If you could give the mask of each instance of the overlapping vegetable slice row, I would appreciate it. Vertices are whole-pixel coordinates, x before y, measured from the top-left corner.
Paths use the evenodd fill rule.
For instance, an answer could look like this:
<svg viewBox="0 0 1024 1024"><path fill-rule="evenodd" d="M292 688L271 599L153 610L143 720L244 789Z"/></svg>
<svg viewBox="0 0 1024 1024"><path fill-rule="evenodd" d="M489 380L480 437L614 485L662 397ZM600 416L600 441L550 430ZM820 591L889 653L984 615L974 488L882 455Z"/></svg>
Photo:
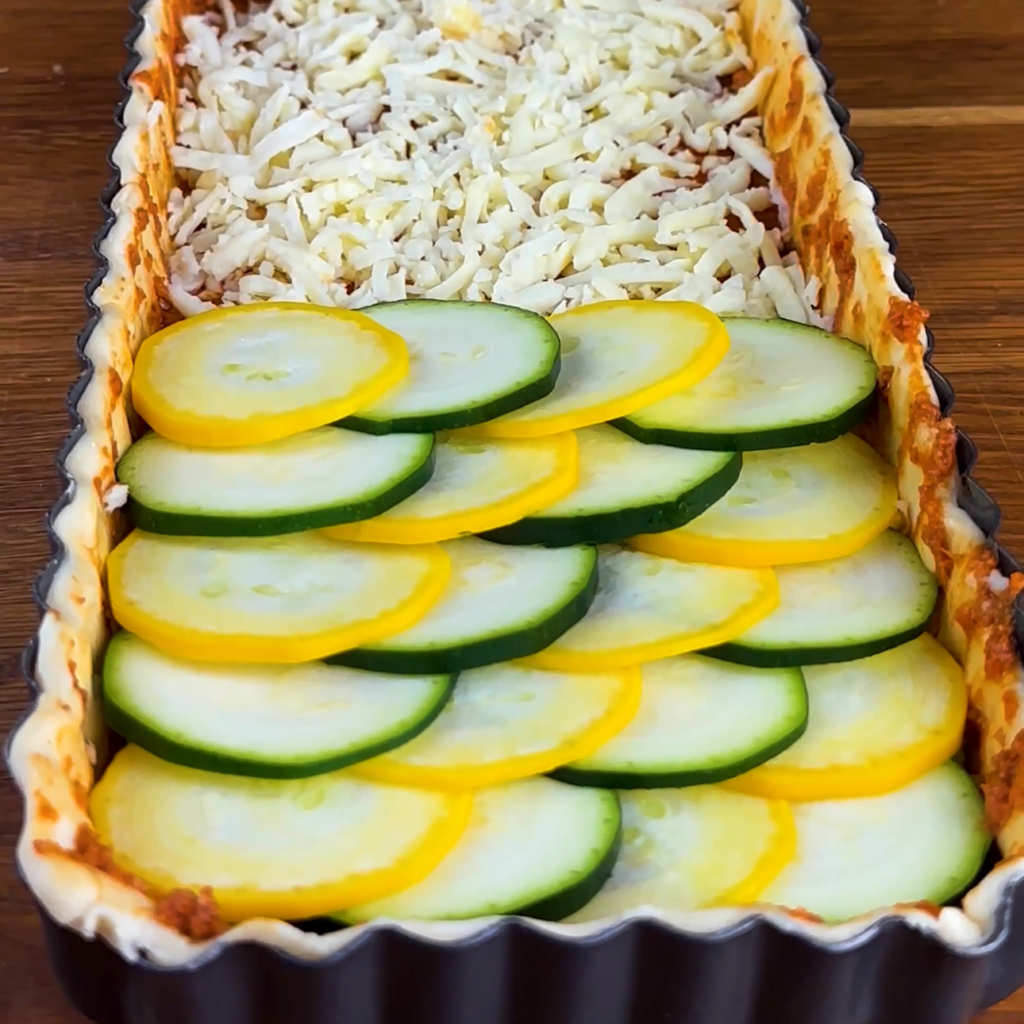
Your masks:
<svg viewBox="0 0 1024 1024"><path fill-rule="evenodd" d="M149 339L134 384L136 405L162 433L143 436L117 467L138 531L113 553L108 568L113 614L125 628L108 650L103 685L109 723L130 740L93 795L96 825L128 868L155 885L215 885L224 916L463 917L502 912L587 920L648 905L671 910L768 898L839 918L891 900L946 899L971 878L987 846L973 784L945 762L959 747L967 700L959 667L924 631L936 601L935 584L910 542L892 530L897 496L892 470L850 431L869 411L875 369L861 348L813 329L778 321L720 320L690 303L604 302L550 318L491 304L410 301L348 313L275 303L200 316ZM820 861L852 820L871 846L907 839L885 816L886 800L923 825L936 868L874 878L863 864L839 890L821 879ZM158 822L140 809L164 799L171 842L153 841ZM190 822L173 810L195 801L216 811ZM323 859L296 852L320 840ZM940 810L955 826L939 836Z"/></svg>

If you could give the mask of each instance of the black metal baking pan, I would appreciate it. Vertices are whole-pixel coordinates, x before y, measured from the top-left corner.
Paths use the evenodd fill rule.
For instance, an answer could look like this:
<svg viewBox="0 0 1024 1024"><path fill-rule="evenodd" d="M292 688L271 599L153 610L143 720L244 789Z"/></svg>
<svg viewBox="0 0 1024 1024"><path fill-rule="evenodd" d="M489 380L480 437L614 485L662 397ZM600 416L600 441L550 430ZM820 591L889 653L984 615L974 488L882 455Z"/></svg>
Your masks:
<svg viewBox="0 0 1024 1024"><path fill-rule="evenodd" d="M557 936L522 919L504 918L471 937L440 943L388 926L369 929L329 957L310 962L252 942L216 947L183 967L169 968L147 962L128 962L103 940L89 940L57 923L39 906L46 945L59 981L73 1006L99 1024L964 1024L973 1013L1008 996L1024 982L1024 879L1007 885L989 937L980 945L957 950L894 915L882 918L847 941L827 943L754 915L718 932L687 934L652 920L627 920L584 938ZM84 348L100 314L91 298L108 270L99 246L116 219L110 205L120 183L112 160L113 177L100 198L106 221L94 241L98 269L86 289L89 318L76 344L83 371L66 400L73 427L56 460L66 489L45 518L53 556L35 584L34 596L42 614L51 580L66 555L52 522L70 498L72 483L64 461L84 428L76 406L94 371ZM960 505L994 544L1002 572L1020 571L1020 564L993 539L999 523L999 505L969 476L978 452L968 437L958 430L957 459L962 481ZM811 54L828 86L828 101L854 161L854 178L864 183L862 151L846 136L850 113L832 95L834 76L819 60L821 43L805 22L809 11L802 0L790 0L798 10ZM121 132L145 0L131 0L135 24L124 41L132 55L120 78L125 93L115 120ZM926 363L944 416L952 410L954 389L933 366L931 332ZM37 642L34 638L25 649L22 668L34 701ZM1015 606L1015 642L1024 651L1024 594ZM897 267L897 284L913 299L913 282ZM888 226L878 223L893 253L897 243Z"/></svg>

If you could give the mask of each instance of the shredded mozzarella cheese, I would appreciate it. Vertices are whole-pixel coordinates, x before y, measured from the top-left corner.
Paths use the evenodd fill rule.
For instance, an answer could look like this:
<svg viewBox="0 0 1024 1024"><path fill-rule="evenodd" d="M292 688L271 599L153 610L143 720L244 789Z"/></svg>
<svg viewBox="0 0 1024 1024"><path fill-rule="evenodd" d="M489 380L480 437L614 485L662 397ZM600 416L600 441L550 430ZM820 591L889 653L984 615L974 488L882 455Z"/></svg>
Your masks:
<svg viewBox="0 0 1024 1024"><path fill-rule="evenodd" d="M687 299L715 310L815 322L816 281L806 282L780 231L757 216L772 208L771 160L762 143L756 109L772 78L770 68L751 76L733 0L280 0L243 15L224 0L221 15L188 16L174 160L183 184L171 197L171 297L184 316L218 305L277 299L354 307L415 296L501 301L547 314L590 301L615 298ZM721 79L741 71L746 84L730 92Z"/></svg>

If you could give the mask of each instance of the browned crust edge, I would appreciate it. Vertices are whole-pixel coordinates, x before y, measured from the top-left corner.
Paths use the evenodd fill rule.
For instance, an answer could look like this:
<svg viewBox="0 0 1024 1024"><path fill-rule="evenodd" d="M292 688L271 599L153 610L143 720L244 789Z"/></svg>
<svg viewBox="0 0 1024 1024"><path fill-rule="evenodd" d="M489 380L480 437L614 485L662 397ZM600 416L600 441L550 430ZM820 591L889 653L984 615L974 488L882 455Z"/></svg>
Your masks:
<svg viewBox="0 0 1024 1024"><path fill-rule="evenodd" d="M885 381L883 410L873 428L872 442L897 466L901 498L906 504L911 534L924 560L935 571L944 595L939 637L964 666L971 698L971 717L979 735L979 755L988 820L1007 856L1023 851L1021 831L1024 793L1018 793L1022 744L1014 741L1021 728L1022 667L1017 655L1012 627L1013 601L1024 586L1024 575L1002 576L993 546L957 503L959 488L953 421L943 416L925 365L927 311L904 294L894 278L895 261L878 227L871 190L853 178L853 161L825 99L825 82L809 54L790 0L743 0L741 5L755 62L779 69L763 106L765 137L776 164L776 188L789 212L791 231L806 274L822 281L822 310L832 319L835 330L869 347Z"/></svg>

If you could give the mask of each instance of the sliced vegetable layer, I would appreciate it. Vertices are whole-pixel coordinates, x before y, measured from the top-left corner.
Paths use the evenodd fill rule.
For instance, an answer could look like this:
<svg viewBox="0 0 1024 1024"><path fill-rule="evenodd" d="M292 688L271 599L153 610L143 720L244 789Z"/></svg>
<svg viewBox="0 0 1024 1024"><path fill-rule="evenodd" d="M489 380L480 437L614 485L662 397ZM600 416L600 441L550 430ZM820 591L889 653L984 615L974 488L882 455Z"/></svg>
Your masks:
<svg viewBox="0 0 1024 1024"><path fill-rule="evenodd" d="M796 742L806 729L808 711L807 692L799 669L766 670L724 664L698 655L686 655L642 664L642 692L639 710L628 726L590 755L554 771L557 779L579 785L626 789L688 786L731 778L763 763Z"/></svg>
<svg viewBox="0 0 1024 1024"><path fill-rule="evenodd" d="M446 430L478 424L545 397L553 390L559 371L559 337L549 323L535 312L496 303L414 299L362 308L361 313L402 337L409 351L410 369L402 383L346 421L345 426L375 434Z"/></svg>
<svg viewBox="0 0 1024 1024"><path fill-rule="evenodd" d="M637 710L640 697L640 676L637 670L583 674L548 672L520 663L507 663L468 671L459 678L450 702L431 726L405 746L353 768L365 777L387 782L460 790L477 788L545 772L591 753L626 726Z"/></svg>
<svg viewBox="0 0 1024 1024"><path fill-rule="evenodd" d="M320 915L379 898L407 887L429 874L458 841L468 822L472 802L470 796L375 784L341 772L299 780L268 780L216 774L165 762L133 745L119 752L91 794L90 815L101 840L112 848L116 863L158 889L211 887L220 913L230 922L252 917L295 919Z"/></svg>
<svg viewBox="0 0 1024 1024"><path fill-rule="evenodd" d="M429 876L406 890L368 904L357 906L341 915L344 921L359 922L382 917L397 919L465 919L510 913L548 920L560 920L584 906L604 884L612 871L621 838L621 811L615 794L604 790L570 787L546 778L530 778L476 791L470 825L454 849Z"/></svg>
<svg viewBox="0 0 1024 1024"><path fill-rule="evenodd" d="M762 901L803 909L830 921L839 921L892 904L925 901L942 906L968 887L980 869L992 839L985 828L982 798L970 777L957 764L945 763L893 793L862 799L847 799L793 805L797 836L797 855L761 895Z"/></svg>
<svg viewBox="0 0 1024 1024"><path fill-rule="evenodd" d="M105 656L103 676L104 714L109 725L122 736L165 760L206 770L269 778L302 778L347 766L403 744L426 728L441 711L455 683L452 675L414 676L384 675L312 662L296 666L253 665L231 666L187 661L165 653L123 630L111 640Z"/></svg>
<svg viewBox="0 0 1024 1024"><path fill-rule="evenodd" d="M113 617L125 628L166 651L192 660L283 663L313 660L402 631L419 620L441 596L449 575L449 559L436 544L410 548L340 543L315 532L261 539L168 537L135 531L110 554L106 567Z"/></svg>
<svg viewBox="0 0 1024 1024"><path fill-rule="evenodd" d="M960 667L935 639L926 633L911 642L872 657L834 665L808 666L803 670L809 695L810 715L807 730L799 740L770 761L729 782L729 786L751 794L795 800L823 800L873 795L896 790L951 757L960 748L967 707L967 690Z"/></svg>
<svg viewBox="0 0 1024 1024"><path fill-rule="evenodd" d="M937 582L922 562L912 541L890 529L856 553L828 561L778 567L776 571L781 599L777 610L740 636L708 653L739 663L765 667L809 665L858 659L903 644L925 630L937 600Z"/></svg>
<svg viewBox="0 0 1024 1024"><path fill-rule="evenodd" d="M779 600L774 575L769 569L747 569L686 563L610 546L600 548L597 593L587 615L546 649L530 658L531 665L563 671L588 671L622 667L713 646L739 634L772 611Z"/></svg>
<svg viewBox="0 0 1024 1024"><path fill-rule="evenodd" d="M401 433L381 439L334 427L321 427L286 438L244 448L214 449L181 445L150 432L131 446L117 466L118 480L129 487L129 514L133 524L149 532L193 536L266 536L312 529L374 517L409 497L428 481L433 471L433 436Z"/></svg>
<svg viewBox="0 0 1024 1024"><path fill-rule="evenodd" d="M864 442L849 433L828 443L745 454L738 481L726 496L693 521L678 530L637 536L629 544L641 550L687 561L705 561L723 565L766 566L840 558L862 548L891 525L896 509L897 494L894 471Z"/></svg>
<svg viewBox="0 0 1024 1024"><path fill-rule="evenodd" d="M833 440L858 425L870 409L876 382L876 367L869 353L861 346L817 328L783 320L724 317L731 345L728 354L707 377L690 387L617 421L615 425L639 440L649 443L707 450L745 451L793 446Z"/></svg>
<svg viewBox="0 0 1024 1024"><path fill-rule="evenodd" d="M262 302L206 312L173 325L148 338L139 350L131 380L133 404L138 412L156 432L178 443L203 447L231 447L264 443L336 421L377 400L408 373L408 355L402 338L358 312L296 303Z"/></svg>
<svg viewBox="0 0 1024 1024"><path fill-rule="evenodd" d="M560 545L583 543L606 543L623 540L636 534L673 529L693 519L719 500L734 484L740 472L741 458L734 453L699 452L639 443L611 427L602 424L578 430L579 482L569 495L533 515L489 533L487 537L501 543Z"/></svg>
<svg viewBox="0 0 1024 1024"><path fill-rule="evenodd" d="M559 500L574 487L578 478L578 447L574 433L547 438L512 440L492 440L484 438L451 437L435 446L435 471L427 484L406 500L376 518L329 529L330 535L340 539L402 544L416 544L447 540L504 526Z"/></svg>
<svg viewBox="0 0 1024 1024"><path fill-rule="evenodd" d="M597 585L597 550L586 546L555 549L506 547L474 538L465 538L443 544L451 562L451 577L443 596L421 620L409 629L369 646L345 652L336 659L341 663L382 672L453 672L518 658L540 651L582 618L593 601Z"/></svg>
<svg viewBox="0 0 1024 1024"><path fill-rule="evenodd" d="M552 316L549 320L561 339L561 369L554 390L546 397L474 429L490 437L537 437L563 432L625 416L701 380L711 372L728 350L728 334L719 318L694 303L633 300L592 303Z"/></svg>
<svg viewBox="0 0 1024 1024"><path fill-rule="evenodd" d="M796 837L790 808L785 802L746 797L710 785L681 789L634 790L622 793L623 845L609 881L591 902L571 918L572 922L609 918L644 907L676 912L717 905L752 904L793 857Z"/></svg>

